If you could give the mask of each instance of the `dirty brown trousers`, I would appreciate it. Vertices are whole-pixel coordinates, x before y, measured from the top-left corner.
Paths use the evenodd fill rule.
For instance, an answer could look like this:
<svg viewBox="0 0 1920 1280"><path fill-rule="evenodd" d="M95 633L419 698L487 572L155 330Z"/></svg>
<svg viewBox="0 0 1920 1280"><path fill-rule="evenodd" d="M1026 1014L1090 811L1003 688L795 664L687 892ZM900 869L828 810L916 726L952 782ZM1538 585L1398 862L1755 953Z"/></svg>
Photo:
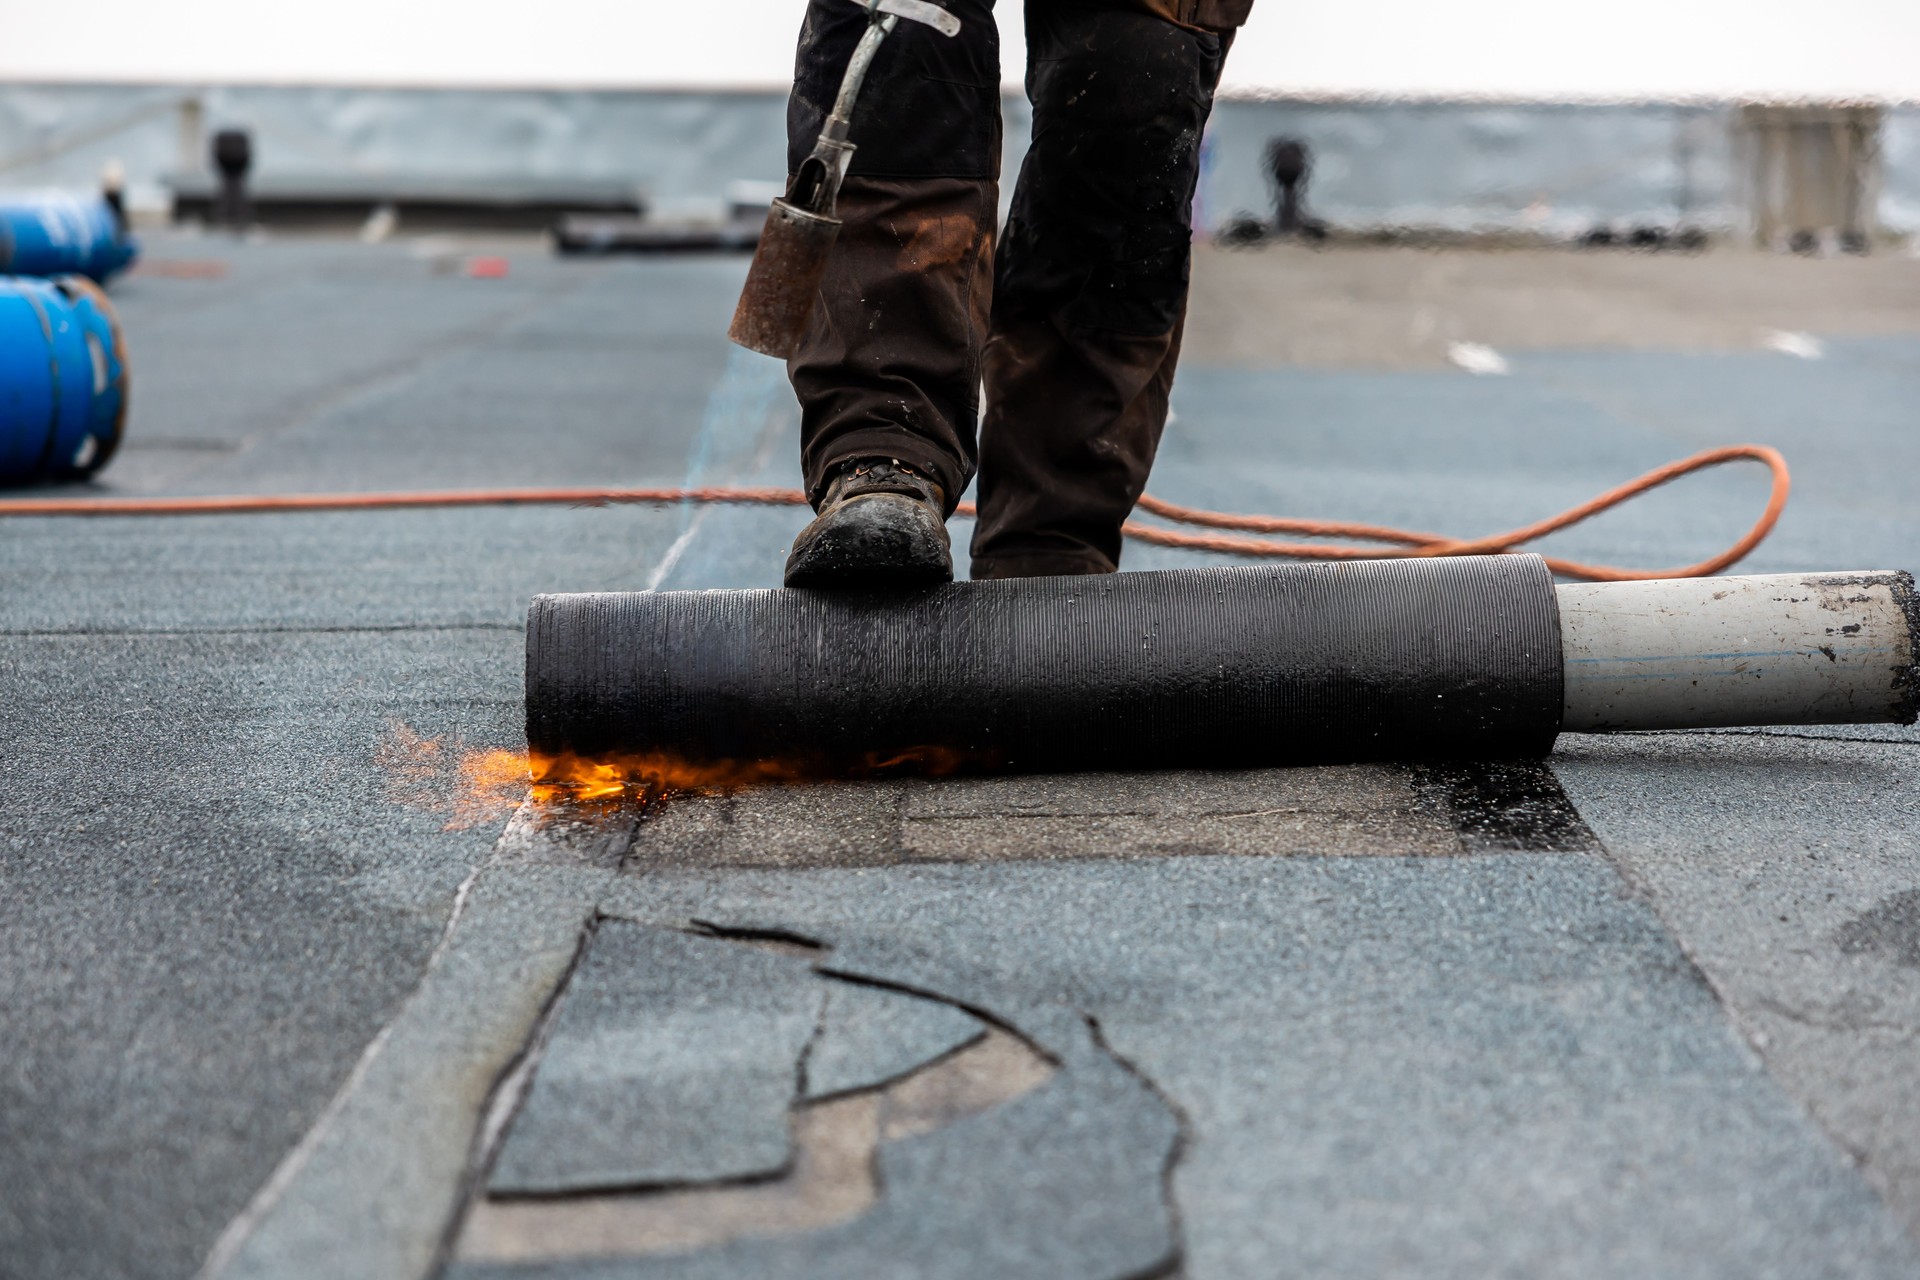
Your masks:
<svg viewBox="0 0 1920 1280"><path fill-rule="evenodd" d="M954 39L904 21L878 55L852 122L856 150L838 207L845 224L807 334L788 371L803 411L802 458L809 497L817 503L842 463L873 456L896 458L937 479L951 508L977 472L979 516L972 543L973 578L1114 572L1120 559L1121 527L1143 490L1164 428L1185 313L1200 144L1229 42L1252 0L1025 0L1033 136L996 249L1002 122L993 0L942 0L964 25ZM848 0L809 0L788 116L790 173L810 154L866 20L865 6Z"/></svg>

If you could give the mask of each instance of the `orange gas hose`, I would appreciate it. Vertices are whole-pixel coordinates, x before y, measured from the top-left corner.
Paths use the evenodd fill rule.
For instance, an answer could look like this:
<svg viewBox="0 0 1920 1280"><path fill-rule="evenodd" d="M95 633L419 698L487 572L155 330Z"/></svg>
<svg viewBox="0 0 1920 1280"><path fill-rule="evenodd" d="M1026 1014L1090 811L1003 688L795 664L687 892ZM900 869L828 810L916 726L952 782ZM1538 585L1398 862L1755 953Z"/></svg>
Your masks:
<svg viewBox="0 0 1920 1280"><path fill-rule="evenodd" d="M1350 522L1305 520L1225 514L1183 507L1143 494L1139 509L1180 523L1240 531L1358 539L1394 545L1380 546L1272 542L1261 539L1212 537L1179 533L1129 522L1125 532L1138 539L1157 544L1240 555L1324 559L1400 558L1499 553L1513 550L1584 521L1648 491L1689 474L1746 458L1764 463L1771 473L1771 492L1764 512L1743 537L1718 556L1684 567L1656 570L1626 569L1546 557L1548 566L1559 576L1591 581L1623 581L1710 576L1734 565L1751 553L1772 531L1785 508L1791 489L1791 473L1782 454L1767 445L1735 445L1704 451L1656 469L1552 517L1507 532L1469 540Z"/></svg>
<svg viewBox="0 0 1920 1280"><path fill-rule="evenodd" d="M1559 576L1595 582L1709 576L1740 562L1772 532L1786 504L1792 481L1784 456L1767 445L1736 445L1706 451L1663 466L1550 518L1503 533L1469 540L1347 521L1310 520L1223 513L1185 507L1143 494L1138 509L1174 523L1246 533L1351 539L1374 544L1294 542L1188 533L1130 521L1123 528L1128 537L1161 546L1245 556L1318 560L1428 557L1509 552L1593 517L1647 491L1694 472L1742 459L1764 462L1771 474L1771 491L1764 513L1739 541L1719 555L1685 567L1657 570L1626 569L1547 557L1547 565ZM722 486L690 488L520 488L450 491L249 495L169 498L33 499L0 502L0 517L170 516L516 505L574 505L711 503L786 506L807 505L801 490L775 487ZM962 504L958 514L974 515L973 504Z"/></svg>

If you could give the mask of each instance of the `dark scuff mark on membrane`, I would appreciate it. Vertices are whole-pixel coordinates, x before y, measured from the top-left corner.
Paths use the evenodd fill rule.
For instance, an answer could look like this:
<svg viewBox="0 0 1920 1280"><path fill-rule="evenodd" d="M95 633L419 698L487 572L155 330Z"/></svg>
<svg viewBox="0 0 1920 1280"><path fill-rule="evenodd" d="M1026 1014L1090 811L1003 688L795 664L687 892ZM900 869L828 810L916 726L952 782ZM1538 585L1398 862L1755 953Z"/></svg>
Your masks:
<svg viewBox="0 0 1920 1280"><path fill-rule="evenodd" d="M1843 955L1875 955L1903 968L1920 968L1920 890L1908 890L1890 895L1837 930L1833 937Z"/></svg>
<svg viewBox="0 0 1920 1280"><path fill-rule="evenodd" d="M510 820L499 841L497 857L501 865L520 867L579 867L616 871L629 857L640 825L649 817L655 798L622 796L599 800L581 800L565 794L525 803Z"/></svg>
<svg viewBox="0 0 1920 1280"><path fill-rule="evenodd" d="M1901 571L1891 575L1887 584L1907 623L1909 635L1910 654L1907 667L1894 673L1893 688L1900 699L1897 723L1912 724L1920 717L1920 593L1916 593L1915 581L1911 572Z"/></svg>
<svg viewBox="0 0 1920 1280"><path fill-rule="evenodd" d="M1885 587L1906 621L1909 643L1908 661L1893 668L1891 687L1895 695L1890 722L1911 725L1920 719L1920 597L1911 571L1895 571L1882 573L1811 575L1805 581L1825 593L1819 604L1822 608L1838 612L1850 605L1871 603L1867 589ZM1828 634L1855 635L1861 630L1859 623L1837 628L1828 628ZM1842 594L1848 587L1862 589L1850 594Z"/></svg>
<svg viewBox="0 0 1920 1280"><path fill-rule="evenodd" d="M1415 789L1427 803L1436 805L1445 812L1466 853L1561 852L1597 852L1601 846L1546 763L1535 760L1460 762L1440 762L1414 766L1411 771Z"/></svg>

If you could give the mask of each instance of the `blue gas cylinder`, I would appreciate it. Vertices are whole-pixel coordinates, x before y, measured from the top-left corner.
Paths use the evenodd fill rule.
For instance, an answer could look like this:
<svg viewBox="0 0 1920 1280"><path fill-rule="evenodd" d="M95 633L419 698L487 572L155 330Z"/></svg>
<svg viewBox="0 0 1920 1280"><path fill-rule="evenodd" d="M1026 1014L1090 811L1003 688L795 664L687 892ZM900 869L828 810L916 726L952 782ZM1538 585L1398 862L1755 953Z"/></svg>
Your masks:
<svg viewBox="0 0 1920 1280"><path fill-rule="evenodd" d="M113 308L98 286L81 276L68 276L53 281L0 276L0 484L83 479L103 468L121 441L128 401L128 379L122 330Z"/></svg>
<svg viewBox="0 0 1920 1280"><path fill-rule="evenodd" d="M43 276L79 274L101 282L130 264L138 254L138 242L125 231L121 218L103 196L48 195L0 197L0 274Z"/></svg>

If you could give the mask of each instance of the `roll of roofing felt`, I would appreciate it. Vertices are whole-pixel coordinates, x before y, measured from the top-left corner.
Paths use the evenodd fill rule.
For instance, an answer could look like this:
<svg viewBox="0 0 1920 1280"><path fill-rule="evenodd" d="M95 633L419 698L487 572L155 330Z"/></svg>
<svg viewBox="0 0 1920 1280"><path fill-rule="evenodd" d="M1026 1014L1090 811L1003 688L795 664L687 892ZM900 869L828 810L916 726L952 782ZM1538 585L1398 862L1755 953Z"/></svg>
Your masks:
<svg viewBox="0 0 1920 1280"><path fill-rule="evenodd" d="M540 596L529 611L526 679L528 738L537 762L546 757L666 753L692 761L785 760L797 770L834 771L904 756L1012 769L1203 767L1418 757L1539 755L1550 749L1561 722L1563 693L1558 609L1552 578L1537 555L1287 565L956 583L920 592L883 594L782 590Z"/></svg>
<svg viewBox="0 0 1920 1280"><path fill-rule="evenodd" d="M51 281L0 277L0 484L82 478L102 468L120 443L127 405L126 359L120 327L112 306L98 287L80 276Z"/></svg>

